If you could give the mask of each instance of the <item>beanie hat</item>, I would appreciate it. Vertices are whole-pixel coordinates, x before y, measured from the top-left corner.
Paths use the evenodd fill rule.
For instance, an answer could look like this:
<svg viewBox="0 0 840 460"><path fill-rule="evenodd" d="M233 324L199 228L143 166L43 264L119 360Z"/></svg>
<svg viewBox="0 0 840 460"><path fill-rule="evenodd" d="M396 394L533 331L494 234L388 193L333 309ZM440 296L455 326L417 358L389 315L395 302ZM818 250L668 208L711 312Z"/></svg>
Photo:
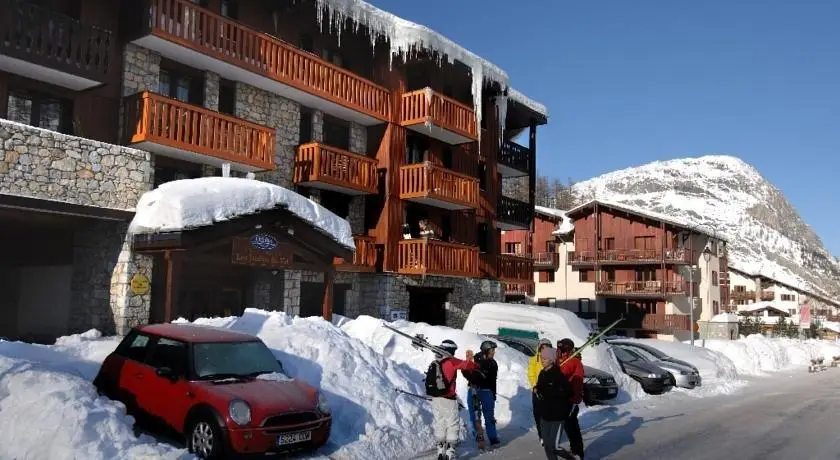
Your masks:
<svg viewBox="0 0 840 460"><path fill-rule="evenodd" d="M550 347L552 346L552 344L550 340L546 338L543 338L538 341L539 346L546 345Z"/></svg>
<svg viewBox="0 0 840 460"><path fill-rule="evenodd" d="M453 341L448 339L443 341L442 341L439 347L440 348L452 354L454 354L458 348L456 343Z"/></svg>
<svg viewBox="0 0 840 460"><path fill-rule="evenodd" d="M561 340L560 339L559 344L562 346L572 349L574 348L574 343L571 339L567 338L565 338Z"/></svg>
<svg viewBox="0 0 840 460"><path fill-rule="evenodd" d="M541 351L540 355L542 359L547 360L550 362L554 362L556 358L556 351L555 349L550 347L546 347Z"/></svg>

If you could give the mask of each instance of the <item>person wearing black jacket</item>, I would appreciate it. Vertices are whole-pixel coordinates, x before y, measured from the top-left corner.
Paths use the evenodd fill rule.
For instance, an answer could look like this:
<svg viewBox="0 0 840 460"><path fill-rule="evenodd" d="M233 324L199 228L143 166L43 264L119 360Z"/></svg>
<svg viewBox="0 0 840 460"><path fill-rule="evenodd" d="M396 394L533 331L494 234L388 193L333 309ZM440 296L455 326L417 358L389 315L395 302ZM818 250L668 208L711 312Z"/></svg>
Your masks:
<svg viewBox="0 0 840 460"><path fill-rule="evenodd" d="M479 372L462 372L469 383L467 402L470 419L476 433L478 432L475 403L478 402L484 421L486 435L491 445L495 445L500 443L497 433L495 415L495 407L498 367L497 363L494 358L497 345L492 341L484 341L480 347L480 352L474 355L474 361L479 367Z"/></svg>
<svg viewBox="0 0 840 460"><path fill-rule="evenodd" d="M547 347L540 353L543 369L539 375L535 389L538 402L541 421L541 429L544 449L548 460L557 460L561 458L558 454L560 447L565 421L571 409L570 398L572 394L572 388L567 378L555 363L556 357L556 352L553 348Z"/></svg>

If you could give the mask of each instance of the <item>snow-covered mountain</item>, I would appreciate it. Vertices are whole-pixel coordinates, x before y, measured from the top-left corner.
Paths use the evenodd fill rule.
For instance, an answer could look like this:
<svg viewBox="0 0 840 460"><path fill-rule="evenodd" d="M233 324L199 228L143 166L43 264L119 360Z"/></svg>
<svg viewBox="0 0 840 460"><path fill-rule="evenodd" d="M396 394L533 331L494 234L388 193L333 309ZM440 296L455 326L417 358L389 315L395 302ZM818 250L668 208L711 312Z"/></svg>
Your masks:
<svg viewBox="0 0 840 460"><path fill-rule="evenodd" d="M840 292L840 261L827 251L818 235L802 219L780 190L767 181L754 167L735 157L720 155L660 161L609 173L574 185L574 191L578 201L583 202L594 198L628 205L644 210L654 211L693 225L701 224L706 231L712 229L729 241L730 266L751 274L761 274L791 285L833 297Z"/></svg>

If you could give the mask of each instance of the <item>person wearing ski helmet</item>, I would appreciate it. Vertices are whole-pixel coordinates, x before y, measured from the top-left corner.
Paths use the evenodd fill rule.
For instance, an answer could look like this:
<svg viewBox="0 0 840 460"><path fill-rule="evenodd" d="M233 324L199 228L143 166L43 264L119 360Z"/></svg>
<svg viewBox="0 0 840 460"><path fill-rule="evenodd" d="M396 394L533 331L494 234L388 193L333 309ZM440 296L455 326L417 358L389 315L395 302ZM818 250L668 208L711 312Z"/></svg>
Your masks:
<svg viewBox="0 0 840 460"><path fill-rule="evenodd" d="M472 361L473 357L472 350L466 350L466 360L460 360L454 356L458 348L454 341L446 339L437 347L449 355L437 354L437 358L440 362L440 367L446 388L441 396L432 398L431 402L434 421L433 430L437 445L438 460L451 460L455 458L455 452L460 436L461 419L459 413L459 406L456 395L456 389L457 371L479 371L479 365Z"/></svg>
<svg viewBox="0 0 840 460"><path fill-rule="evenodd" d="M569 338L564 338L558 342L558 350L557 363L562 373L567 377L572 389L572 394L569 399L570 406L570 413L566 420L564 427L570 442L570 451L581 460L584 458L584 445L580 426L578 418L579 406L583 400L584 384L584 370L580 354L571 357L575 350L574 342Z"/></svg>
<svg viewBox="0 0 840 460"><path fill-rule="evenodd" d="M535 355L530 358L527 371L528 375L528 379L532 390L532 409L538 436L542 445L543 441L541 428L539 408L541 407L538 403L536 391L536 386L538 377L543 368L541 361L541 354L544 348L552 348L552 344L550 340L546 338L541 338L538 343L538 347Z"/></svg>
<svg viewBox="0 0 840 460"><path fill-rule="evenodd" d="M489 339L480 344L480 352L474 355L474 362L478 364L479 372L463 372L464 376L469 383L467 401L471 424L477 434L480 428L475 424L480 423L476 416L476 411L480 409L484 422L484 430L491 445L496 445L500 443L497 432L495 416L495 407L498 370L498 365L494 358L497 344Z"/></svg>

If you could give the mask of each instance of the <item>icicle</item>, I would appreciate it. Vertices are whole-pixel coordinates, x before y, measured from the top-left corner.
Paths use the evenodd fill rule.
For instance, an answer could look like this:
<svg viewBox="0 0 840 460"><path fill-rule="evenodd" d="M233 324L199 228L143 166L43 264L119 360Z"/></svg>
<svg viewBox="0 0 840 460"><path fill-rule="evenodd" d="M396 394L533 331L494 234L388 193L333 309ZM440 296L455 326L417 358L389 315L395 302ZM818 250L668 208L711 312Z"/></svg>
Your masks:
<svg viewBox="0 0 840 460"><path fill-rule="evenodd" d="M432 102L433 95L433 91L431 88L427 87L425 88L424 89L424 93L427 105L431 106Z"/></svg>
<svg viewBox="0 0 840 460"><path fill-rule="evenodd" d="M508 102L508 98L507 94L503 93L495 98L495 103L499 116L499 146L501 146L504 140L504 133L506 125L506 118Z"/></svg>

